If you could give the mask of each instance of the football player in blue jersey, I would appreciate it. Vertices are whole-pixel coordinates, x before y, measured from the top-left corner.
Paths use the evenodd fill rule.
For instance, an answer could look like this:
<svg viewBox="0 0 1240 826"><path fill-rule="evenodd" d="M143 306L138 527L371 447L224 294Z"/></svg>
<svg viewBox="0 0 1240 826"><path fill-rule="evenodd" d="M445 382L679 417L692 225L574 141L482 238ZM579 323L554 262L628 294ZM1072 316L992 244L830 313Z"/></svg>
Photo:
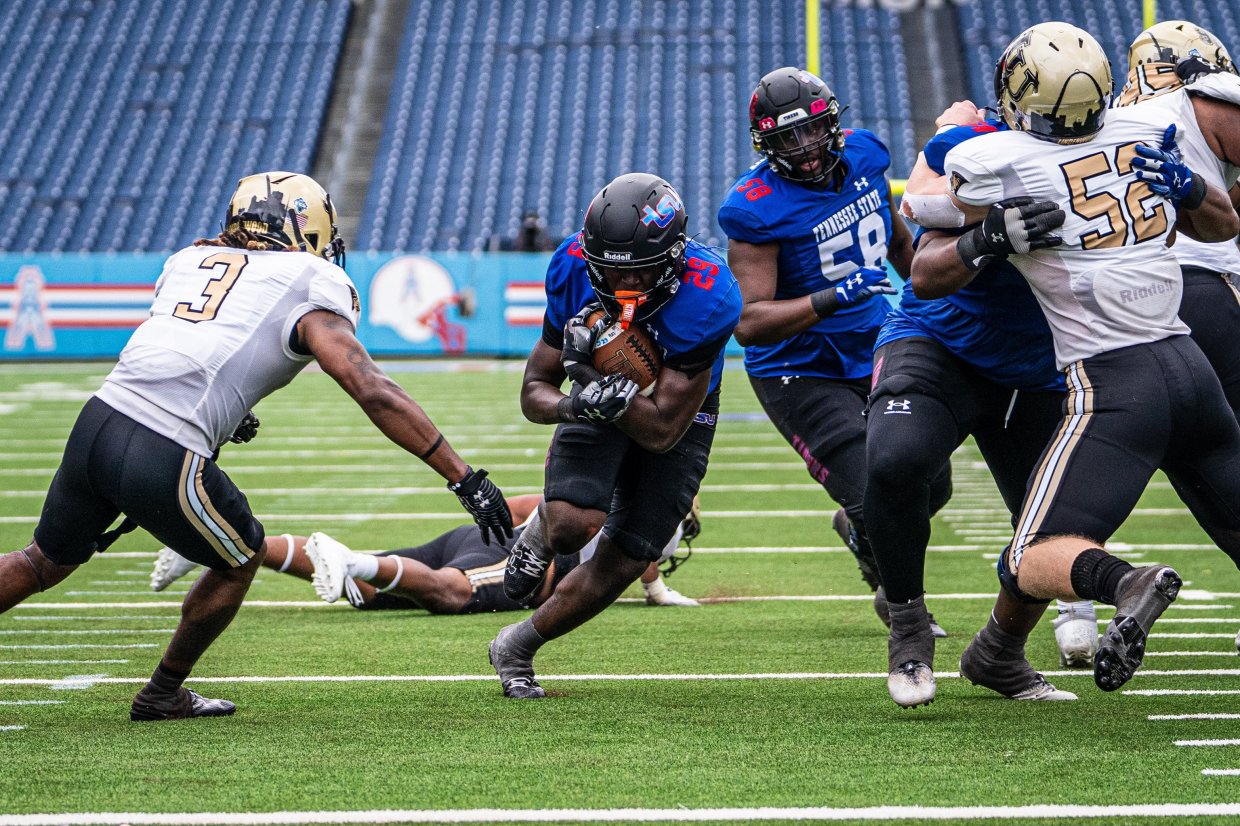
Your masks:
<svg viewBox="0 0 1240 826"><path fill-rule="evenodd" d="M765 157L733 182L718 212L718 222L730 240L728 260L744 294L744 308L735 336L745 350L745 366L756 395L772 422L805 462L808 472L842 508L833 525L857 558L864 579L876 593L875 608L886 623L889 619L863 513L865 477L865 412L876 336L891 307L883 295L895 293L883 267L886 260L905 278L912 255L912 236L903 221L895 218L886 174L891 162L887 147L870 131L841 128L839 102L820 77L788 66L764 75L753 94L748 112L754 148ZM934 485L935 510L950 496L950 466L945 463Z"/></svg>
<svg viewBox="0 0 1240 826"><path fill-rule="evenodd" d="M936 691L932 668L934 643L923 603L925 556L931 531L929 489L938 468L969 435L973 436L1013 519L1019 511L1029 477L1060 420L1066 386L1056 367L1050 329L1024 277L1006 260L984 266L966 285L917 278L905 285L900 301L880 330L875 357L875 379L867 422L867 480L865 509L871 539L884 582L893 621L889 643L889 693L898 704L909 707L931 702ZM1024 655L1024 641L1046 609L1001 592L990 622L971 643L961 663L961 673L971 681L1017 700L1071 700L1075 695L1055 688L1030 666ZM925 147L908 182L901 209L912 216L935 208L939 192L946 193L942 163L949 149L973 137L1005 128L1000 121L984 120L972 102L956 102L935 121L940 131ZM1075 619L1071 630L1085 628L1084 638L1066 650L1074 655L1073 665L1088 666L1098 642L1092 603L1085 602L1090 618Z"/></svg>
<svg viewBox="0 0 1240 826"><path fill-rule="evenodd" d="M630 172L611 181L591 200L581 232L567 238L554 253L546 277L547 306L542 335L528 359L521 394L522 413L533 422L557 425L547 457L543 501L510 552L504 583L509 598L522 600L539 587L554 556L576 552L601 528L602 536L595 555L568 575L529 619L501 629L488 652L507 697L530 699L546 696L534 676L533 659L540 646L591 619L613 601L658 557L691 505L705 471L717 419L724 350L741 314L741 290L723 258L714 250L685 237L687 221L682 199L671 185L655 175ZM661 352L662 364L650 395L639 395L637 383L620 375L600 375L592 365L594 338L614 321L643 325ZM601 305L605 317L591 324L590 317ZM573 382L569 395L560 390L567 378Z"/></svg>

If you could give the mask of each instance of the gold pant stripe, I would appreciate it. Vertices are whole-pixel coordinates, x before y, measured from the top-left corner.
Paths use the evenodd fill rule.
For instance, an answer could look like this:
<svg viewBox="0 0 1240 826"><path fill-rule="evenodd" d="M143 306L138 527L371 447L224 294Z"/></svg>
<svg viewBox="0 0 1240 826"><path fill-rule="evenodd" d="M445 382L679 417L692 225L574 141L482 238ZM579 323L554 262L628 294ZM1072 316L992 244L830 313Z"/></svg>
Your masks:
<svg viewBox="0 0 1240 826"><path fill-rule="evenodd" d="M223 532L216 529L209 523L207 514L201 507L201 499L206 497L200 495L202 458L191 451L186 451L178 486L178 501L182 513L188 522L224 560L234 567L244 563L249 558L242 552L228 547L231 542Z"/></svg>
<svg viewBox="0 0 1240 826"><path fill-rule="evenodd" d="M476 590L481 587L501 583L504 577L505 561L501 561L492 565L470 569L464 571L470 582L472 590Z"/></svg>
<svg viewBox="0 0 1240 826"><path fill-rule="evenodd" d="M1034 535L1040 531L1050 507L1061 489L1064 477L1094 413L1094 389L1084 369L1083 362L1078 360L1066 369L1068 387L1067 412L1035 472L1018 520L1013 545L1013 571L1017 567L1024 550Z"/></svg>

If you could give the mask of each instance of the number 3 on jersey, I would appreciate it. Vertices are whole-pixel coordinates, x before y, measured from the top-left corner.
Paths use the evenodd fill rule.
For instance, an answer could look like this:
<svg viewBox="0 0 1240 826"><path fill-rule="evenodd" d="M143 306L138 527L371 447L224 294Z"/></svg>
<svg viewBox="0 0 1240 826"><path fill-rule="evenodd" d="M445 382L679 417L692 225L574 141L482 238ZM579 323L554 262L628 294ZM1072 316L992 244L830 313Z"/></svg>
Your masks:
<svg viewBox="0 0 1240 826"><path fill-rule="evenodd" d="M887 231L882 214L873 211L854 225L818 243L822 275L829 282L837 282L863 266L882 267L887 253ZM851 257L836 258L836 254L856 247L861 257L860 263Z"/></svg>
<svg viewBox="0 0 1240 826"><path fill-rule="evenodd" d="M172 316L195 323L214 319L220 307L248 262L247 256L237 253L220 253L208 256L198 268L210 271L215 271L222 266L224 270L213 276L207 283L201 294L205 300L200 309L194 309L191 302L181 302L176 305Z"/></svg>

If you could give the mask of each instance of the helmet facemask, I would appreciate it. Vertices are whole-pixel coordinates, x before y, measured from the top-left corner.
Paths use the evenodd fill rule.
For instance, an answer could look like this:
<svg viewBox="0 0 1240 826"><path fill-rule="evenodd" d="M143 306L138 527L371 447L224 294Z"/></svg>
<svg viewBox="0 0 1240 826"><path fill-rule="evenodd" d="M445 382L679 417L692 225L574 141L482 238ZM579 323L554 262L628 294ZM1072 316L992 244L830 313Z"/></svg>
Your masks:
<svg viewBox="0 0 1240 826"><path fill-rule="evenodd" d="M618 264L614 262L601 262L586 253L587 268L591 284L595 295L612 318L618 320L626 330L633 320L642 320L649 317L677 293L684 270L686 239L682 235L665 254L653 261ZM607 277L609 269L635 275L640 281L652 285L644 290L613 289Z"/></svg>
<svg viewBox="0 0 1240 826"><path fill-rule="evenodd" d="M837 100L832 96L829 101L815 100L810 106L816 110L806 119L762 129L762 125L772 123L771 119L763 119L757 128L750 129L755 148L767 157L772 169L782 177L802 183L822 183L830 178L841 161L844 142L839 120L840 108ZM817 160L818 165L807 170L802 169L802 165Z"/></svg>

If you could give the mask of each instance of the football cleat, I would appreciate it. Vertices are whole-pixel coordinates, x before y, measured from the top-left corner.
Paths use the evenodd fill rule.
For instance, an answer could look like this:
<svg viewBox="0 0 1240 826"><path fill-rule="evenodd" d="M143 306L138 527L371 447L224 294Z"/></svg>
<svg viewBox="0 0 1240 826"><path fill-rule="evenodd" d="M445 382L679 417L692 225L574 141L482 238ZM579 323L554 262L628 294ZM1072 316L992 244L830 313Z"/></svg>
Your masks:
<svg viewBox="0 0 1240 826"><path fill-rule="evenodd" d="M912 708L922 705L929 705L934 699L936 692L936 680L930 666L925 663L910 660L891 670L888 677L888 688L891 698L902 708Z"/></svg>
<svg viewBox="0 0 1240 826"><path fill-rule="evenodd" d="M996 643L988 641L983 637L986 629L976 635L962 654L960 662L960 674L974 685L982 686L1013 700L1026 701L1069 701L1078 699L1074 693L1058 689L1050 683L1028 663L1022 647L1018 649L1002 648Z"/></svg>
<svg viewBox="0 0 1240 826"><path fill-rule="evenodd" d="M535 678L532 665L532 661L510 651L504 640L505 635L513 626L507 626L491 641L488 651L489 660L500 679L505 697L516 699L538 699L545 698L546 694Z"/></svg>
<svg viewBox="0 0 1240 826"><path fill-rule="evenodd" d="M152 591L163 591L173 582L182 577L199 565L187 559L166 546L159 551L150 578L150 587Z"/></svg>
<svg viewBox="0 0 1240 826"><path fill-rule="evenodd" d="M361 604L361 594L356 584L348 573L350 556L354 553L348 547L321 532L314 532L307 540L304 549L314 568L312 583L317 594L325 602L332 603L336 601L346 592L349 602L356 606Z"/></svg>
<svg viewBox="0 0 1240 826"><path fill-rule="evenodd" d="M1054 621L1053 626L1061 665L1070 668L1084 668L1092 666L1098 643L1098 628L1095 610L1092 602L1061 602L1058 615Z"/></svg>
<svg viewBox="0 0 1240 826"><path fill-rule="evenodd" d="M694 607L701 605L697 600L684 596L674 589L665 586L662 590L657 592L647 591L645 599L647 605L654 606Z"/></svg>
<svg viewBox="0 0 1240 826"><path fill-rule="evenodd" d="M891 697L900 707L908 708L929 704L935 698L936 684L932 668L934 655L935 639L931 631L922 596L907 603L889 603L892 621L888 642L888 659L889 665L888 688Z"/></svg>
<svg viewBox="0 0 1240 826"><path fill-rule="evenodd" d="M130 719L134 721L154 721L184 719L196 717L215 717L232 715L236 709L235 704L227 700L206 698L183 686L174 694L163 694L153 690L149 683L135 697L131 706Z"/></svg>
<svg viewBox="0 0 1240 826"><path fill-rule="evenodd" d="M1094 678L1099 688L1105 691L1114 691L1124 685L1141 665L1145 651L1147 637L1153 624L1178 596L1182 581L1175 569L1165 566L1146 566L1129 571L1119 582L1115 616L1104 633L1094 659Z"/></svg>

